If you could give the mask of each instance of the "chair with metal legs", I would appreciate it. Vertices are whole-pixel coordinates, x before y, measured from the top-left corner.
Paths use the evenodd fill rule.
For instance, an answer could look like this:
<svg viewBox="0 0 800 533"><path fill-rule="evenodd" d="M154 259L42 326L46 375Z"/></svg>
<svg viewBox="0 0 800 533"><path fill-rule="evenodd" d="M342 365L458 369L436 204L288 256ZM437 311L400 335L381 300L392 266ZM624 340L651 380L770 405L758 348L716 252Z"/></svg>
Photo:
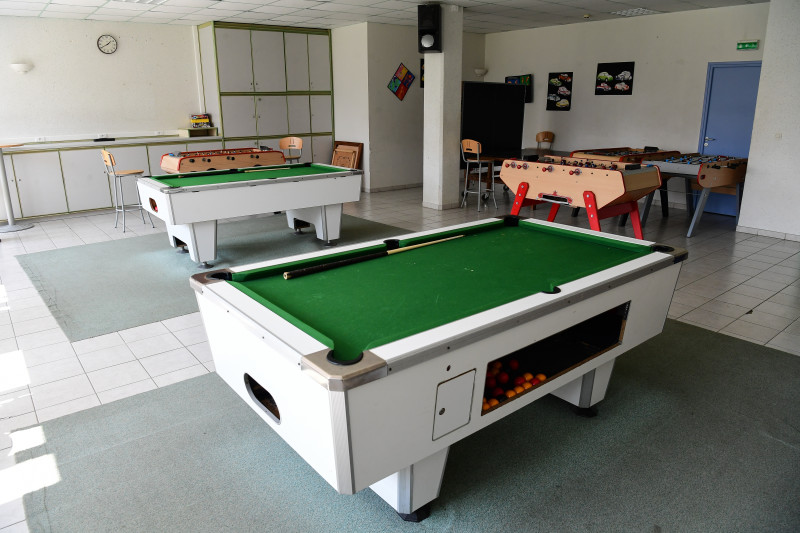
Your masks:
<svg viewBox="0 0 800 533"><path fill-rule="evenodd" d="M286 163L298 163L302 155L303 141L300 137L286 137L279 140L279 149L284 152Z"/></svg>
<svg viewBox="0 0 800 533"><path fill-rule="evenodd" d="M114 227L118 227L118 222L119 214L122 212L123 234L126 230L125 212L130 211L139 210L142 217L143 223L147 223L144 217L144 212L137 195L137 203L125 205L124 194L123 179L131 177L136 178L143 176L143 170L117 170L114 156L106 150L101 150L104 163L106 168L106 172L109 176L114 178L114 193L115 223ZM152 219L149 213L147 213L151 224L154 227Z"/></svg>
<svg viewBox="0 0 800 533"><path fill-rule="evenodd" d="M461 207L465 207L468 194L478 194L478 204L477 208L480 212L481 200L486 201L491 194L497 210L497 205L494 191L495 181L495 176L493 170L494 159L490 158L481 158L480 154L481 150L481 143L477 141L469 139L465 139L461 141L461 150L462 158L466 165L464 186ZM477 190L470 190L470 181L477 183ZM486 185L485 189L480 188L482 184Z"/></svg>

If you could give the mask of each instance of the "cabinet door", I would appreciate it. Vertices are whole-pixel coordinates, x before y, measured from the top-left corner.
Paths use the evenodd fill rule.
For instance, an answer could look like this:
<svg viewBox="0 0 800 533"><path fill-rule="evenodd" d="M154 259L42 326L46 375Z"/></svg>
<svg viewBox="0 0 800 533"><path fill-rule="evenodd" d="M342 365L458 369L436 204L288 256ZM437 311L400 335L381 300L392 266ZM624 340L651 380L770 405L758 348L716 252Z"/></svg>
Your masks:
<svg viewBox="0 0 800 533"><path fill-rule="evenodd" d="M220 92L253 92L253 76L251 54L250 31L231 29L216 29L217 66L219 78Z"/></svg>
<svg viewBox="0 0 800 533"><path fill-rule="evenodd" d="M286 77L284 59L284 48L283 33L274 31L251 31L254 82L255 81L255 92L286 92Z"/></svg>
<svg viewBox="0 0 800 533"><path fill-rule="evenodd" d="M78 150L62 151L60 155L69 212L112 207L112 192L109 186L109 181L102 159L100 149L89 149L85 150Z"/></svg>
<svg viewBox="0 0 800 533"><path fill-rule="evenodd" d="M26 154L13 155L15 176L17 181L22 216L26 217L67 212L67 204L58 151Z"/></svg>
<svg viewBox="0 0 800 533"><path fill-rule="evenodd" d="M285 55L286 71L287 91L305 91L309 90L309 76L308 43L306 34L285 33Z"/></svg>
<svg viewBox="0 0 800 533"><path fill-rule="evenodd" d="M4 154L3 158L8 182L9 192L9 197L12 207L13 213L15 218L21 218L21 216L19 205L19 200L13 166L13 160L11 155ZM0 205L0 219L7 220L7 214L5 208L4 201Z"/></svg>
<svg viewBox="0 0 800 533"><path fill-rule="evenodd" d="M314 158L312 139L311 137L301 137L303 143L303 147L301 157L298 162L304 163L307 162L312 162L316 161ZM320 161L326 163L330 163L330 158L326 161Z"/></svg>
<svg viewBox="0 0 800 533"><path fill-rule="evenodd" d="M313 161L319 163L330 163L332 160L333 144L332 137L328 136L316 136L311 139L312 145L312 153Z"/></svg>
<svg viewBox="0 0 800 533"><path fill-rule="evenodd" d="M186 150L189 151L200 151L219 150L223 149L222 141L206 141L204 142L191 142L187 143Z"/></svg>
<svg viewBox="0 0 800 533"><path fill-rule="evenodd" d="M259 148L259 140L240 140L238 141L225 141L225 149L253 148Z"/></svg>
<svg viewBox="0 0 800 533"><path fill-rule="evenodd" d="M257 136L255 102L253 96L221 96L222 109L223 133L225 137L253 137Z"/></svg>
<svg viewBox="0 0 800 533"><path fill-rule="evenodd" d="M261 136L288 135L288 124L287 101L285 96L257 96L256 101L258 133Z"/></svg>
<svg viewBox="0 0 800 533"><path fill-rule="evenodd" d="M309 63L310 89L316 91L329 91L331 88L331 74L329 44L329 39L327 35L308 35L308 49Z"/></svg>
<svg viewBox="0 0 800 533"><path fill-rule="evenodd" d="M150 172L145 173L146 176L153 176L162 175L166 173L161 168L161 159L164 154L187 151L187 144L158 144L156 145L151 145L147 147ZM202 148L188 148L191 150L199 150Z"/></svg>
<svg viewBox="0 0 800 533"><path fill-rule="evenodd" d="M305 96L290 95L286 97L288 105L288 115L289 129L290 133L295 134L306 133L310 131L310 120L309 97Z"/></svg>
<svg viewBox="0 0 800 533"><path fill-rule="evenodd" d="M311 132L317 133L332 132L331 101L330 95L310 95L310 102L311 124Z"/></svg>

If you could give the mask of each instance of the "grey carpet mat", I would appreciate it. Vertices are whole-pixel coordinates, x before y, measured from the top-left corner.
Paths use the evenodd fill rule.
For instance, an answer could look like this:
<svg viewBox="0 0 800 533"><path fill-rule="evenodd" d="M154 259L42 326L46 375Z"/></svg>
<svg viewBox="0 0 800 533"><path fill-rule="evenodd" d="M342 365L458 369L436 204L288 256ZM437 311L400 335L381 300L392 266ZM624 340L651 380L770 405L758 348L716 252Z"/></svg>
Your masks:
<svg viewBox="0 0 800 533"><path fill-rule="evenodd" d="M24 496L28 525L33 532L155 531L220 532L391 532L651 531L799 531L800 523L800 357L673 321L668 321L664 333L618 359L606 399L595 418L576 417L568 404L548 396L452 446L439 499L433 501L431 517L418 524L403 523L389 506L368 489L353 496L339 495L213 373L44 423L44 445L15 454L17 463L48 455L57 465L60 481Z"/></svg>
<svg viewBox="0 0 800 533"><path fill-rule="evenodd" d="M144 236L28 254L17 258L68 338L72 342L195 312L198 308L193 291L189 286L189 276L204 271L185 254L179 254L170 245L165 233ZM227 267L331 248L316 238L312 227L299 236L287 226L285 216L279 215L218 224L218 257L213 263L215 268ZM343 215L339 246L408 233L402 229L349 216Z"/></svg>

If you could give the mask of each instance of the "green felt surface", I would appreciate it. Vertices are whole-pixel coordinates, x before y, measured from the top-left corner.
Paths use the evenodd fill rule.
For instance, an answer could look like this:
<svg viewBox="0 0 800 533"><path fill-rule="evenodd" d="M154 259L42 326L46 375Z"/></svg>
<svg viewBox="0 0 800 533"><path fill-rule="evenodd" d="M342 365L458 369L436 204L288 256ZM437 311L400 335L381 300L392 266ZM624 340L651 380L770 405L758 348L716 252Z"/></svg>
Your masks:
<svg viewBox="0 0 800 533"><path fill-rule="evenodd" d="M356 359L363 350L382 345L501 305L584 277L650 253L649 246L619 242L611 239L523 222L519 227L507 227L499 220L476 227L456 230L425 237L434 240L462 233L460 238L286 281L282 275L284 271L309 265L296 263L236 274L230 283L333 349L335 358L344 361ZM333 260L355 255L351 253L332 255ZM400 244L404 246L419 242L415 240ZM364 250L373 254L375 246ZM332 259L328 256L313 263Z"/></svg>
<svg viewBox="0 0 800 533"><path fill-rule="evenodd" d="M341 169L332 166L310 163L312 164L291 164L274 166L256 170L251 168L245 169L234 169L222 171L201 172L173 175L155 176L151 178L167 186L177 188L204 185L210 185L235 182L315 175L341 171Z"/></svg>

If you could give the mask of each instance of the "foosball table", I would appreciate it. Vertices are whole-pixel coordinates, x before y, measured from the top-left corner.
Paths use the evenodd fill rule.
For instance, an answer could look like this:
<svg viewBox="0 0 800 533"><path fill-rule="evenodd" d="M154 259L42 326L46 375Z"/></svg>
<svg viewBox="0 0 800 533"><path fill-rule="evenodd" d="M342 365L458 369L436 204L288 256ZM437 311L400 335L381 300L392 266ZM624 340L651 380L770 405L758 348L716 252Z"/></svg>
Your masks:
<svg viewBox="0 0 800 533"><path fill-rule="evenodd" d="M664 183L660 189L661 194L662 210L666 209L666 181L673 177L680 177L686 180L685 188L687 211L692 217L687 237L692 237L712 192L732 195L736 195L736 219L738 220L747 165L747 159L728 156L691 153L670 157L663 160L648 159L643 161L643 165L659 168L664 178ZM654 193L647 197L641 223L645 224ZM693 193L697 190L701 191L695 207Z"/></svg>
<svg viewBox="0 0 800 533"><path fill-rule="evenodd" d="M164 172L172 174L201 171L222 170L283 164L286 162L283 152L274 150L262 150L254 148L239 148L231 149L179 152L163 154L160 165Z"/></svg>
<svg viewBox="0 0 800 533"><path fill-rule="evenodd" d="M604 148L584 150L578 150L571 153L569 157L597 160L601 160L633 163L645 160L662 160L671 157L680 156L680 151L670 151L660 150L654 147L646 147L641 149L626 147L618 147L614 148Z"/></svg>
<svg viewBox="0 0 800 533"><path fill-rule="evenodd" d="M518 215L522 207L546 202L552 204L547 220L553 222L561 205L586 209L591 229L600 232L600 220L619 215L630 215L635 237L643 239L638 206L638 200L652 193L661 186L660 170L656 166L644 167L637 163L617 162L570 157L566 158L544 158L537 162L510 160L504 161L499 175L504 184L516 193L511 214Z"/></svg>

